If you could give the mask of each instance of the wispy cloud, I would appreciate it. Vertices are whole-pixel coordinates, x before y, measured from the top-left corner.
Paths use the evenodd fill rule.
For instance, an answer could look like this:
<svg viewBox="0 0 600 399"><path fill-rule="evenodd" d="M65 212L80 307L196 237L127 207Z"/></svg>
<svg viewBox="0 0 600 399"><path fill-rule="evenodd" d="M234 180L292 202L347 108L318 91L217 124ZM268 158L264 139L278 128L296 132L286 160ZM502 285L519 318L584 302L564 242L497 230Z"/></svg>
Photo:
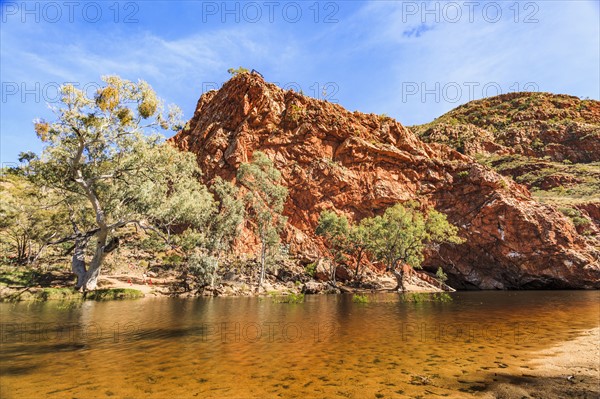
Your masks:
<svg viewBox="0 0 600 399"><path fill-rule="evenodd" d="M348 108L391 115L406 124L424 123L472 98L495 94L495 82L503 91L524 89L526 83L534 83L541 90L599 98L600 45L599 8L596 1L548 2L519 2L518 16L509 8L514 2L502 2L503 17L494 23L481 15L482 2L471 20L463 7L460 21L452 21L453 13L431 14L423 12L455 2L340 2L335 23L313 23L311 11L305 7L305 18L297 24L280 20L272 23L264 19L259 23L222 23L219 16L213 17L213 23L203 24L201 10L196 3L178 3L174 9L163 7L160 13L146 14L135 25L87 24L23 24L15 20L1 26L1 81L23 84L25 90L50 82L98 82L101 75L116 73L126 78L147 80L164 99L181 105L187 116L191 115L204 83L218 85L228 78L227 68L241 65L258 69L271 81L299 84L306 94L319 96L327 82L337 86L335 99ZM20 90L3 100L0 126L2 133L1 160L15 159L18 151L37 146L30 120L45 113L44 102ZM406 84L417 85L418 92L407 96ZM524 23L533 10L536 23ZM456 85L462 90L458 99L454 100ZM534 3L538 9L524 9L528 3Z"/></svg>

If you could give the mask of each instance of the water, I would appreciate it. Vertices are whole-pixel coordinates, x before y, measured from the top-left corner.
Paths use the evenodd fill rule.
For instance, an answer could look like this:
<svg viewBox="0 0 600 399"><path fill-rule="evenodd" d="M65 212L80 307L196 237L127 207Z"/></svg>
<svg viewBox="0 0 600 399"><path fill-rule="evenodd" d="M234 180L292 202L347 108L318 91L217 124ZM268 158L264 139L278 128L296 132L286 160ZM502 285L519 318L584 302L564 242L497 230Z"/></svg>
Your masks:
<svg viewBox="0 0 600 399"><path fill-rule="evenodd" d="M310 296L301 304L277 303L271 299L243 298L176 299L150 298L134 301L90 302L73 305L52 302L28 304L0 304L2 323L2 343L0 353L0 397L5 398L149 398L190 397L239 398L294 397L407 398L436 396L464 398L485 390L496 372L521 372L536 351L575 337L583 331L598 326L600 310L600 291L462 292L453 294L454 300L448 303L405 303L394 294L373 295L367 304L353 303L351 296Z"/></svg>

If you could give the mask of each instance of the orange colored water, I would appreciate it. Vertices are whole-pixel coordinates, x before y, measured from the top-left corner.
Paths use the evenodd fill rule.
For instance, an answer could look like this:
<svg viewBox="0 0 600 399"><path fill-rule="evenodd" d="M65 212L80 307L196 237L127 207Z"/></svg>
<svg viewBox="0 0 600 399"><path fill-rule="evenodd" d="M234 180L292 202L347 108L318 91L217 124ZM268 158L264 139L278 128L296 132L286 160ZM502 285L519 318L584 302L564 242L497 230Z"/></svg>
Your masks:
<svg viewBox="0 0 600 399"><path fill-rule="evenodd" d="M153 298L131 301L89 302L73 305L57 303L1 304L0 398L141 398L196 397L200 398L337 397L364 398L471 397L486 389L495 372L522 372L533 352L574 337L584 330L599 326L600 291L520 292L461 292L453 294L454 300L448 303L405 303L393 294L372 295L368 304L353 303L351 296L311 296L302 304L277 303L271 299L247 298L218 298L189 300Z"/></svg>

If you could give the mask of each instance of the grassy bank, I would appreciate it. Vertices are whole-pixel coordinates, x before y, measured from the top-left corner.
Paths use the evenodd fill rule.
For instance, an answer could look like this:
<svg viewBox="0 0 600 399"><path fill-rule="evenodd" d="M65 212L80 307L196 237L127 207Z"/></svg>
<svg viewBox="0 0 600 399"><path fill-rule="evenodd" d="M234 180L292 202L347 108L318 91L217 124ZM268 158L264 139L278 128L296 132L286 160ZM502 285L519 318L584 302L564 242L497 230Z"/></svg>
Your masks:
<svg viewBox="0 0 600 399"><path fill-rule="evenodd" d="M14 288L2 287L0 290L0 302L40 301L58 300L63 301L71 301L94 300L99 301L125 299L135 299L144 297L144 293L136 289L122 288L114 288L100 289L93 291L83 293L72 288L40 288L36 287Z"/></svg>

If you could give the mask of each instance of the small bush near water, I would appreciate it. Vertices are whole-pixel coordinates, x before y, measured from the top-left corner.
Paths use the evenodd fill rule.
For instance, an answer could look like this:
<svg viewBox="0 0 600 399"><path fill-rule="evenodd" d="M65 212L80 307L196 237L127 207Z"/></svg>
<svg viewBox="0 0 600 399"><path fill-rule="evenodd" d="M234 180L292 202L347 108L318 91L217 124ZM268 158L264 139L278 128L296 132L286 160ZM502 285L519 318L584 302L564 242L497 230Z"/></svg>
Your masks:
<svg viewBox="0 0 600 399"><path fill-rule="evenodd" d="M304 298L304 294L300 293L293 293L291 292L287 294L289 295L282 296L278 296L274 293L270 294L273 298L275 303L287 303L291 304L300 303L304 302L305 296Z"/></svg>
<svg viewBox="0 0 600 399"><path fill-rule="evenodd" d="M368 303L369 301L367 295L364 295L354 294L352 300L356 303Z"/></svg>
<svg viewBox="0 0 600 399"><path fill-rule="evenodd" d="M441 302L443 303L452 301L452 297L448 294L444 292L438 293L408 293L401 295L401 300L404 302L422 303L423 302Z"/></svg>

